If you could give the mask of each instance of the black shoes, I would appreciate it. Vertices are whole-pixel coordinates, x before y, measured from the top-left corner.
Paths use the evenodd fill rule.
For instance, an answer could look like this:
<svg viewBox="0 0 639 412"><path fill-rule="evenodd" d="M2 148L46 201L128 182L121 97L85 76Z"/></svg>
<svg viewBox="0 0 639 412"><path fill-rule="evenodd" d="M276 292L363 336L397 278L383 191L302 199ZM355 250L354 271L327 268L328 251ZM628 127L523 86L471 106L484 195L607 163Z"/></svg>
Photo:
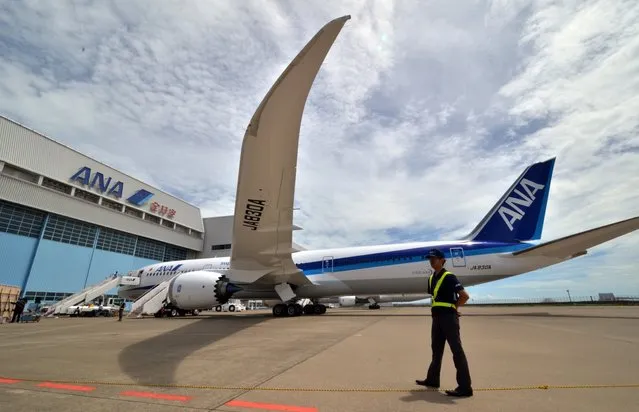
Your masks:
<svg viewBox="0 0 639 412"><path fill-rule="evenodd" d="M454 397L473 397L473 392L472 388L470 389L463 389L459 387L453 390L445 390L446 395ZM417 385L423 386L434 389L438 389L441 385L430 382L426 380L417 380L415 381Z"/></svg>
<svg viewBox="0 0 639 412"><path fill-rule="evenodd" d="M416 384L419 385L431 388L437 389L439 388L439 384L435 384L426 380L415 380Z"/></svg>
<svg viewBox="0 0 639 412"><path fill-rule="evenodd" d="M472 397L473 395L473 390L471 389L465 389L457 388L453 390L448 390L444 392L449 396L458 397Z"/></svg>

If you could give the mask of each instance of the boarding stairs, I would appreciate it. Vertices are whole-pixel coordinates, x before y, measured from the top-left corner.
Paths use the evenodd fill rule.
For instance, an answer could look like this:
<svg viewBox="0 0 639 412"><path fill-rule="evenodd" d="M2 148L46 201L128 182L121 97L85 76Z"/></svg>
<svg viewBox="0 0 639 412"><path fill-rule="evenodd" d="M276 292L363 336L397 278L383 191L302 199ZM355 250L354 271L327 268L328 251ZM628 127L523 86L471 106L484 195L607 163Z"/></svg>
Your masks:
<svg viewBox="0 0 639 412"><path fill-rule="evenodd" d="M141 317L142 314L155 314L162 308L168 295L171 278L161 283L138 298L132 305L131 310L127 317Z"/></svg>
<svg viewBox="0 0 639 412"><path fill-rule="evenodd" d="M104 294L105 292L118 286L120 282L120 276L114 275L97 284L88 287L79 292L65 298L49 307L44 316L50 316L58 314L66 314L69 307L85 302L87 303Z"/></svg>

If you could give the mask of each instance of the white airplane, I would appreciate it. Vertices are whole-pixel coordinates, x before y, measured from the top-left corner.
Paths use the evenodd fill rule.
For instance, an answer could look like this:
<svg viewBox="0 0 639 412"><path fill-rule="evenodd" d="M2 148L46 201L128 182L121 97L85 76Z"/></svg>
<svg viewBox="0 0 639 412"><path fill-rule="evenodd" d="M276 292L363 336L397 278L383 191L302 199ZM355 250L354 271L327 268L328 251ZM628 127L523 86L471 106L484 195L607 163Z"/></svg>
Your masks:
<svg viewBox="0 0 639 412"><path fill-rule="evenodd" d="M319 303L319 299L340 296L416 293L426 293L431 268L424 257L431 248L441 249L447 258L447 268L455 273L465 286L472 286L525 273L569 260L587 253L587 249L639 229L639 216L537 245L531 242L540 239L555 158L537 163L527 168L470 234L458 241L438 241L299 251L292 250L293 205L300 124L308 94L318 71L335 39L350 16L344 16L327 23L300 52L277 80L258 107L247 128L242 146L235 207L231 257L174 261L149 265L131 274L137 278L120 287L119 296L129 299L135 299L169 279L168 298L175 308L186 310L209 308L225 303L230 299L278 299L281 303L273 307L274 316L293 316L325 313L327 307ZM309 298L313 303L303 307L297 302Z"/></svg>

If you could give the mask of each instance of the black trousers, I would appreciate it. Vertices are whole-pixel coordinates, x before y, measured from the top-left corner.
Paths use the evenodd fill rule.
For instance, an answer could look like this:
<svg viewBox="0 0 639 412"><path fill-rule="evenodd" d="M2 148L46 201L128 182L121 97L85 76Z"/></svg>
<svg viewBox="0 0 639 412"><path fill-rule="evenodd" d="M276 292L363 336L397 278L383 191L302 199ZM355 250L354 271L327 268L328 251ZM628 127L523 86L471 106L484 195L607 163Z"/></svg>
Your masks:
<svg viewBox="0 0 639 412"><path fill-rule="evenodd" d="M447 341L453 355L453 359L456 370L456 377L458 388L463 390L472 388L468 362L461 341L459 319L456 313L452 312L446 312L433 314L432 319L431 338L432 356L432 360L429 367L426 380L430 383L435 384L439 387L442 361L446 341Z"/></svg>
<svg viewBox="0 0 639 412"><path fill-rule="evenodd" d="M11 323L19 322L24 309L23 308L21 309L14 309L13 315L12 318Z"/></svg>

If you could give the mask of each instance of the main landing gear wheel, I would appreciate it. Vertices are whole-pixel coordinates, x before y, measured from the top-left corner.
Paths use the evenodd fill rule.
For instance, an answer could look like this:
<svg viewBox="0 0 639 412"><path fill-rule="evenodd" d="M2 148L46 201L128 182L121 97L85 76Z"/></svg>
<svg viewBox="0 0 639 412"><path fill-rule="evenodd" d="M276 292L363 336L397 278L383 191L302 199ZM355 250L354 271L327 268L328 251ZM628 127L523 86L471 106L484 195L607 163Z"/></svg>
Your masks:
<svg viewBox="0 0 639 412"><path fill-rule="evenodd" d="M287 316L300 316L303 312L302 306L298 304L290 304L288 305L287 306Z"/></svg>
<svg viewBox="0 0 639 412"><path fill-rule="evenodd" d="M273 314L275 317L279 317L286 316L286 310L285 312L286 306L285 304L276 304L273 308L272 310Z"/></svg>
<svg viewBox="0 0 639 412"><path fill-rule="evenodd" d="M376 304L372 304L371 306L370 304L368 308L371 310L375 310L380 309L380 305Z"/></svg>
<svg viewBox="0 0 639 412"><path fill-rule="evenodd" d="M317 315L321 315L326 313L327 308L325 305L321 304L316 304L318 305L313 305L314 314Z"/></svg>
<svg viewBox="0 0 639 412"><path fill-rule="evenodd" d="M278 304L274 306L272 310L275 317L290 317L299 316L303 314L308 315L318 315L326 313L326 305L307 305L303 307L299 304L293 303L290 304Z"/></svg>

